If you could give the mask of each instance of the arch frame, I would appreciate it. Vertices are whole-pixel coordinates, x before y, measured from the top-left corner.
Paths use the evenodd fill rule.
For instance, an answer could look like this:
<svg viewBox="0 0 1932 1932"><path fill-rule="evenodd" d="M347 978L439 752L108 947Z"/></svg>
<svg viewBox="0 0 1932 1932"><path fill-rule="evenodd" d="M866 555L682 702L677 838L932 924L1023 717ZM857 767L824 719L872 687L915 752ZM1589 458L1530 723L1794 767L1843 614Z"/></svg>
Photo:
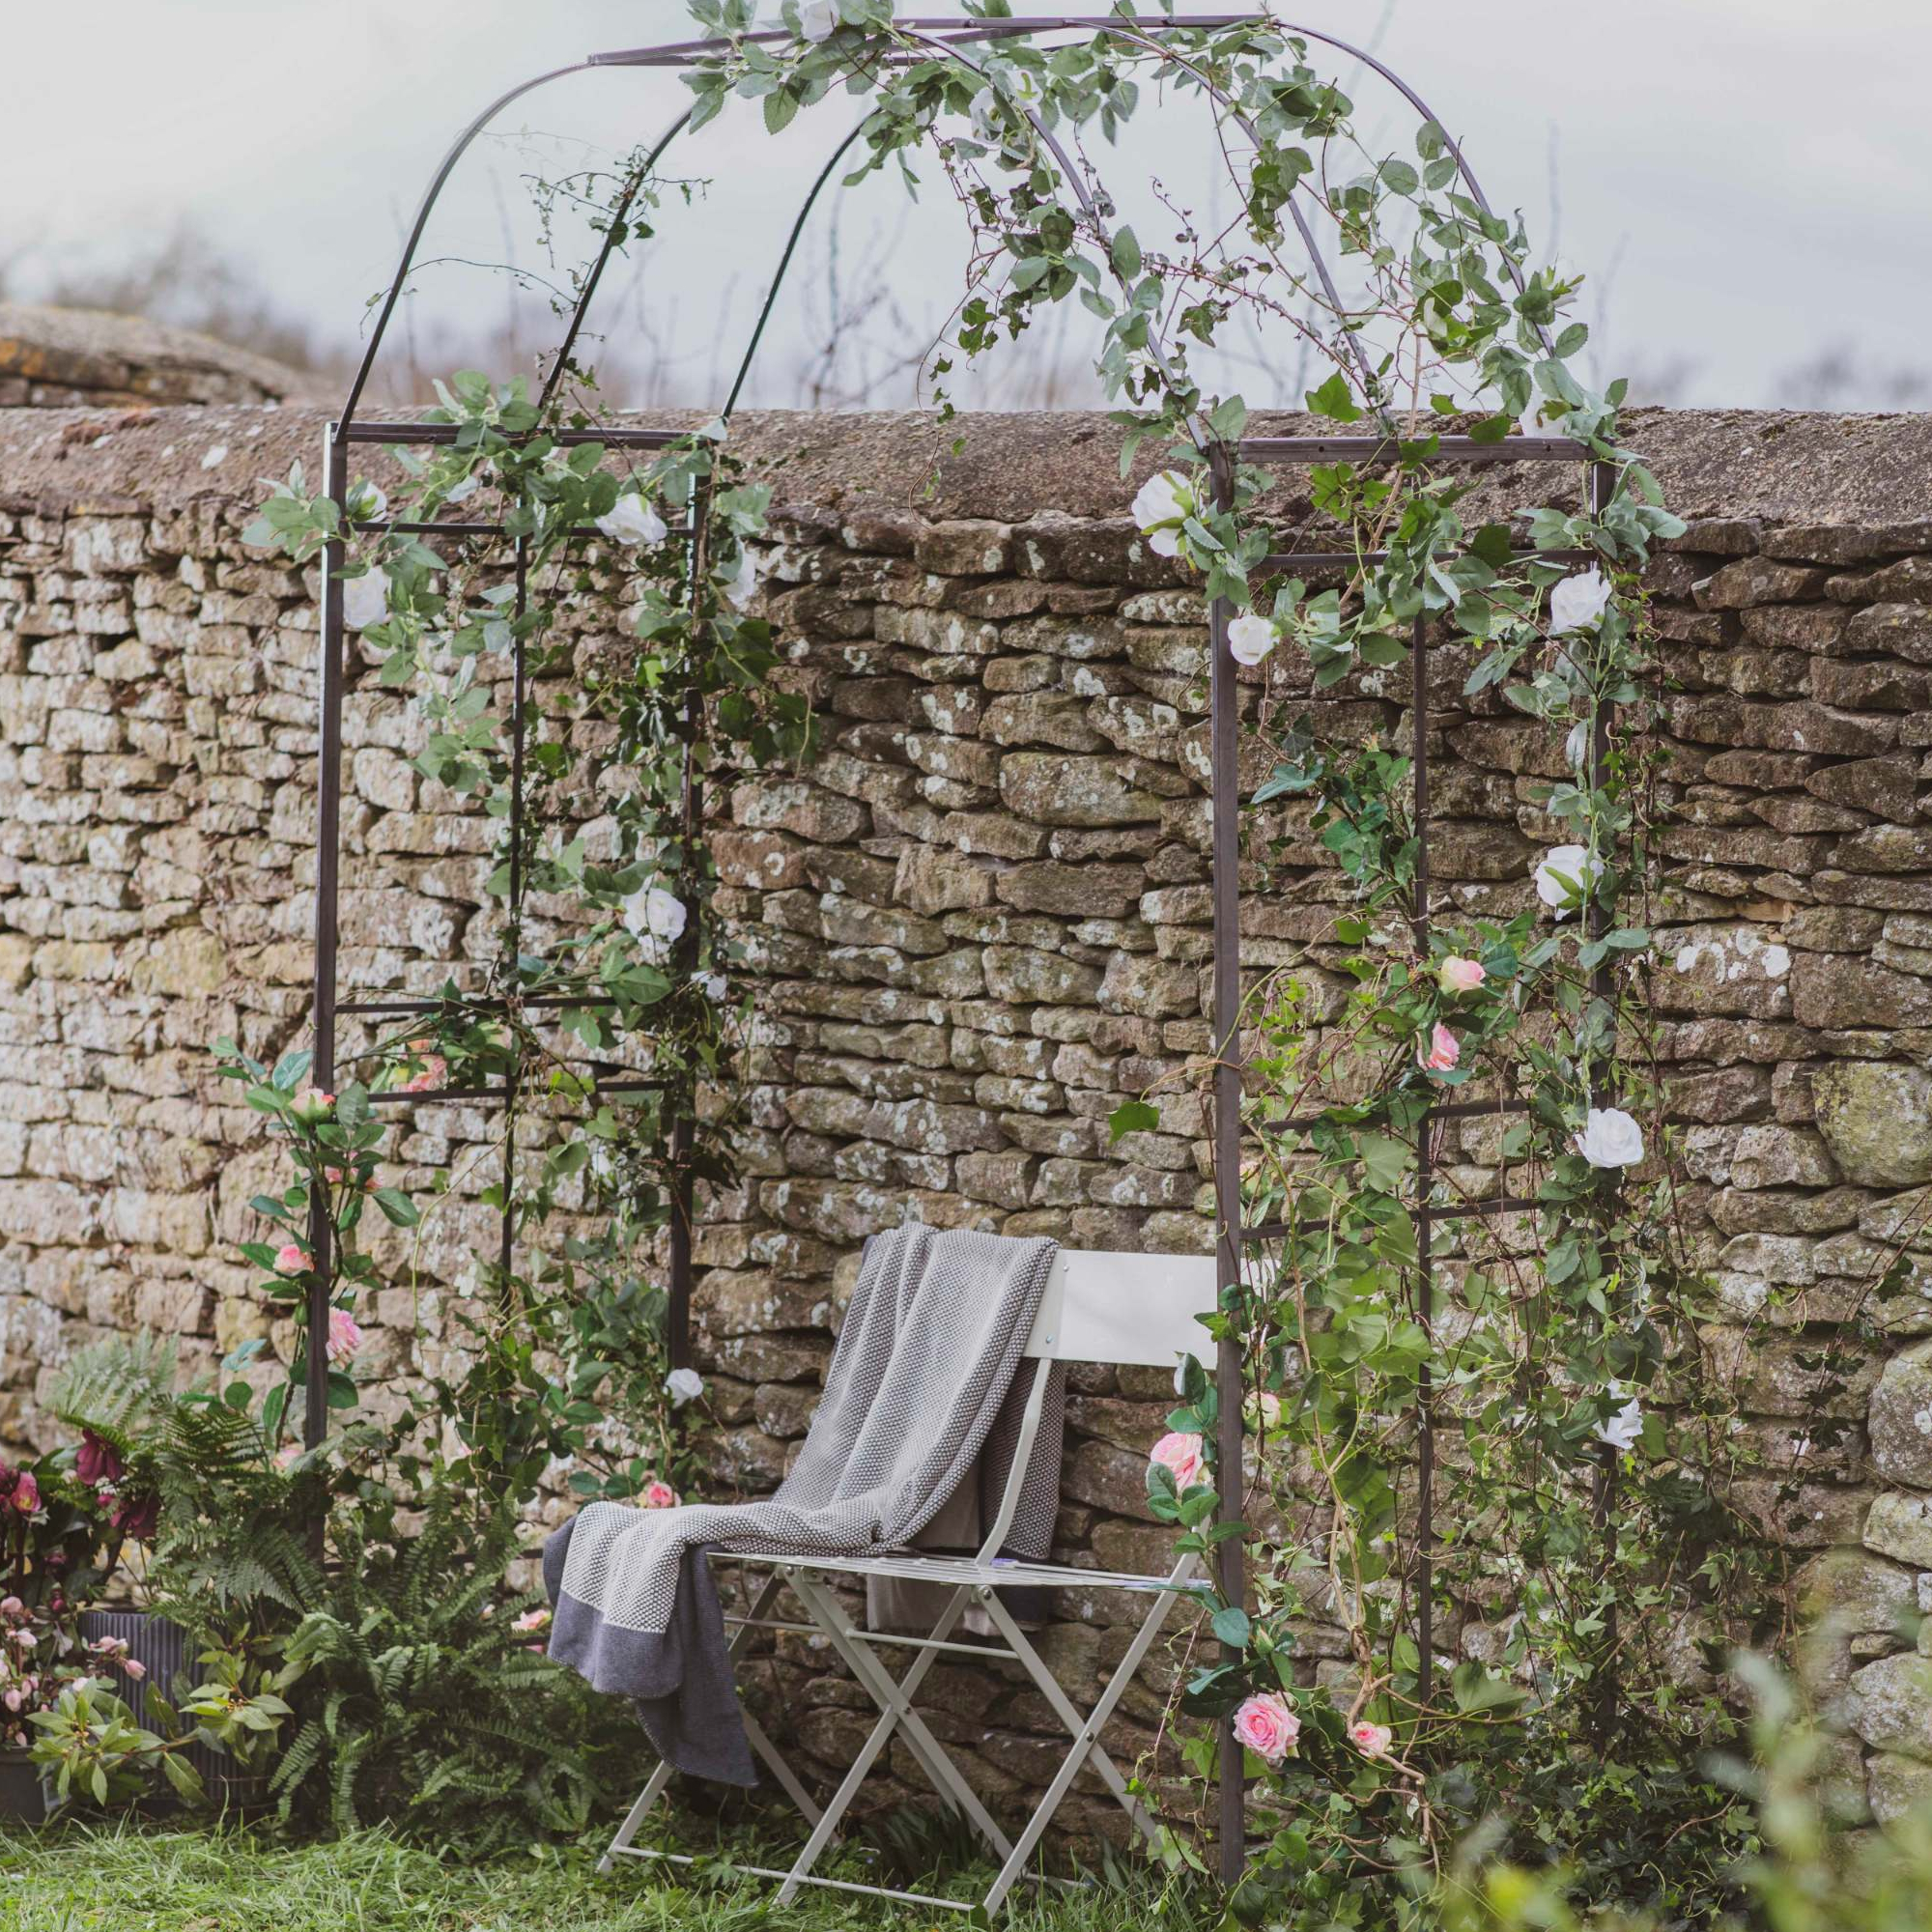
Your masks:
<svg viewBox="0 0 1932 1932"><path fill-rule="evenodd" d="M1209 607L1211 1027L1215 1055L1211 1122L1217 1261L1224 1287L1233 1290L1279 1228L1241 1222L1241 1091L1237 759L1241 705L1226 599ZM432 215L462 158L501 111L529 93L575 74L607 70L692 70L744 43L790 43L788 30L762 30L730 40L699 39L592 54L509 88L465 127L430 179L342 408L324 432L324 492L337 506L339 530L502 537L501 525L469 522L401 526L348 518L350 452L358 444L427 447L453 440L448 426L423 420L375 420L359 410ZM340 1015L432 1011L435 1000L339 998L339 908L346 629L342 580L347 538L338 534L323 551L313 1013L315 1085L333 1089ZM1173 32L1255 27L1325 45L1376 72L1439 131L1468 196L1488 217L1492 208L1463 151L1418 92L1372 52L1325 32L1249 12L1192 15L1071 14L986 19L917 16L895 22L900 33L984 74L963 48L1048 35L1109 36L1182 67L1246 137L1260 141L1252 121L1165 40ZM1189 425L1221 509L1232 506L1236 466L1384 465L1401 455L1396 426L1385 414L1373 432L1215 439L1200 421ZM1591 511L1602 511L1613 485L1609 467L1571 437L1518 434L1499 442L1441 435L1429 460L1456 467L1555 464L1579 467ZM629 213L664 152L691 127L689 108L642 154L614 205L542 385L539 415L548 417ZM1416 1408L1419 1499L1413 1588L1424 1703L1435 1670L1433 1620L1435 1407L1426 1371ZM1420 1320L1434 1320L1431 1233L1443 1219L1517 1210L1529 1204L1503 1197L1434 1210L1430 1198L1436 1123L1476 1111L1475 1105L1435 1104L1421 1118L1415 1207ZM327 1361L323 1347L334 1287L331 1228L320 1208L312 1214L304 1438L313 1448L327 1434ZM1410 647L1417 861L1410 926L1425 949L1431 915L1427 638L1418 618ZM672 1183L668 1319L672 1364L688 1365L696 1193L687 1172ZM867 129L869 111L834 151L799 207L721 415L726 423L736 406L809 217L838 161ZM1227 1722L1220 1724L1218 1830L1219 1876L1231 1888L1245 1869L1243 1754ZM1218 1466L1239 1470L1243 1452L1243 1356L1232 1336L1217 1345ZM619 426L540 430L555 441L647 453L684 441L685 432ZM1104 242L1105 214L1065 147L1035 108L1008 92ZM1342 300L1295 194L1286 204L1317 282L1336 312ZM1227 1602L1242 1603L1246 1586L1240 1538L1217 1546L1216 1579ZM512 762L521 772L526 729L526 668L520 640L512 667ZM1264 559L1268 572L1321 569L1363 559L1292 548ZM411 1094L412 1102L515 1098L515 1072L502 1090ZM498 1256L508 1271L516 1229L506 1184ZM694 836L704 803L687 768L685 835ZM701 542L705 493L696 492L682 538ZM1593 774L1608 756L1607 724L1600 712L1590 753ZM512 781L511 851L521 850L522 785ZM1613 1502L1614 1458L1607 1454L1600 1487L1605 1515ZM520 606L527 591L526 559L519 543L513 564ZM1239 1522L1240 1498L1223 1495L1220 1521ZM508 920L519 920L521 887L513 872ZM1364 378L1369 371L1358 340L1347 345Z"/></svg>

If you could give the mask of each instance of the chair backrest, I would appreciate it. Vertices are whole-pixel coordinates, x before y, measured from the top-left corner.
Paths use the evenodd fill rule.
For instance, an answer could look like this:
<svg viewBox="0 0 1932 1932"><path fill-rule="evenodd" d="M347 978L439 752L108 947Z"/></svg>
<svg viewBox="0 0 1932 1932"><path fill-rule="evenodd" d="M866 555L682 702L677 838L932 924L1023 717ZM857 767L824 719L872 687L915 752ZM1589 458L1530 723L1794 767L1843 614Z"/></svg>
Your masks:
<svg viewBox="0 0 1932 1932"><path fill-rule="evenodd" d="M1028 1357L1175 1368L1183 1354L1192 1354L1212 1372L1213 1343L1196 1319L1218 1305L1218 1270L1213 1257L1060 1249L1056 1258L1026 1350Z"/></svg>

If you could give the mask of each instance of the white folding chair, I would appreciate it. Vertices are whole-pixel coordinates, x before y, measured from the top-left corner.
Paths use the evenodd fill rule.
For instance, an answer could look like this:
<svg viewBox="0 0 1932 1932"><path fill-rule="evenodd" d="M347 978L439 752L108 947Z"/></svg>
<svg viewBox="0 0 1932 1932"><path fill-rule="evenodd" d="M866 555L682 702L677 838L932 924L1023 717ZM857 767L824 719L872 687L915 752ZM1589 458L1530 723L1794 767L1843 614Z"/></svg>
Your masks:
<svg viewBox="0 0 1932 1932"><path fill-rule="evenodd" d="M975 1903L818 1876L812 1871L867 1774L896 1733L941 1795L968 1820L1002 1864L980 1906L989 1917L1000 1910L1083 1767L1090 1766L1148 1840L1158 1843L1158 1830L1099 1741L1103 1727L1133 1680L1178 1597L1187 1593L1197 1558L1183 1554L1163 1577L997 1559L1012 1521L1055 1362L1175 1367L1184 1353L1212 1360L1198 1318L1217 1306L1217 1270L1211 1258L1062 1250L1055 1261L1025 1352L1035 1365L1009 1482L982 1546L973 1557L915 1554L842 1558L778 1558L716 1552L714 1561L768 1572L749 1611L725 1620L736 1627L730 1654L740 1657L755 1630L822 1636L879 1708L880 1717L842 1781L820 1811L761 1728L746 1714L749 1742L811 1827L807 1842L789 1869L739 1866L738 1870L781 1881L779 1904L808 1884L970 1913ZM1069 1750L1017 1838L1008 1838L912 1704L934 1660L944 1655L1016 1660L1070 1736ZM1081 1713L997 1594L1001 1589L1027 1586L1116 1590L1153 1598L1146 1617L1091 1711ZM948 1586L943 1608L926 1637L865 1631L848 1618L827 1578L896 1577ZM691 1857L635 1845L635 1836L671 1775L660 1764L617 1833L598 1868L609 1871L618 1856L692 1863ZM982 1610L1004 1641L999 1644L953 1642L952 1634L970 1605ZM787 1588L810 1621L785 1622L766 1616L775 1597ZM897 1680L874 1652L883 1645L920 1653Z"/></svg>

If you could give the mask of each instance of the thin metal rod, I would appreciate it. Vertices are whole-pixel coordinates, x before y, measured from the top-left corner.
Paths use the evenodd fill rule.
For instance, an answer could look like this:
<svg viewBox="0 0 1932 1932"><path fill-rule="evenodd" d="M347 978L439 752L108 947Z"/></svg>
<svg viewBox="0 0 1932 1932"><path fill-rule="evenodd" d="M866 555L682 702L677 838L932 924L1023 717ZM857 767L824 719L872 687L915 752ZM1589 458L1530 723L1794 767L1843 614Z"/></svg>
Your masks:
<svg viewBox="0 0 1932 1932"><path fill-rule="evenodd" d="M511 751L507 922L508 982L515 987L521 977L526 817L525 785L526 748L526 649L524 628L528 607L528 546L521 535L515 542L514 640L512 653ZM510 1065L505 1076L506 1093L499 1240L499 1293L507 1298L514 1259L516 1216L517 1107L523 1083L521 1039L513 1033Z"/></svg>
<svg viewBox="0 0 1932 1932"><path fill-rule="evenodd" d="M695 1184L693 1176L695 1084L688 1068L683 1071L671 1106L669 1212L670 1260L666 1313L668 1354L673 1370L690 1366L694 1240ZM673 953L679 982L688 989L696 969L698 931L696 865L703 803L696 768L697 740L702 720L701 696L688 665L679 730L682 751L679 891L688 914ZM713 478L706 474L694 487L689 514L692 538L689 549L693 651L702 647L707 630L701 616L710 564L710 517Z"/></svg>
<svg viewBox="0 0 1932 1932"><path fill-rule="evenodd" d="M1124 27L1167 31L1177 29L1221 30L1240 26L1271 27L1275 25L1265 14L1240 14L1167 16L1072 15L968 22L957 17L926 16L911 17L895 23L906 31L944 36L948 43L963 44L1048 32L1110 32ZM706 39L590 54L586 64L597 67L686 66L726 52L737 43L790 43L795 37L787 29L769 29L736 37L736 42Z"/></svg>
<svg viewBox="0 0 1932 1932"><path fill-rule="evenodd" d="M733 414L810 214L834 170L869 125L872 117L868 114L843 138L820 171L797 213L721 414L727 422Z"/></svg>
<svg viewBox="0 0 1932 1932"><path fill-rule="evenodd" d="M1619 1479L1619 1456L1613 1443L1600 1444L1598 1465L1593 1481L1593 1509L1606 1573L1614 1565L1616 1552L1616 1506ZM1594 705L1590 730L1587 781L1593 794L1605 782L1610 753L1610 707L1600 701ZM1620 1700L1619 1685L1612 1669L1605 1667L1596 1690L1596 1716L1600 1738L1606 1741L1616 1724ZM1588 506L1593 520L1600 520L1609 503L1615 481L1610 466L1600 462L1591 464L1588 475ZM1616 1656L1620 1639L1617 1603L1613 1594L1606 1601L1603 1640L1606 1666ZM1607 926L1607 914L1593 891L1585 918L1585 928L1591 940L1601 939ZM1592 1000L1608 1000L1612 992L1610 965L1605 958L1590 971Z"/></svg>
<svg viewBox="0 0 1932 1932"><path fill-rule="evenodd" d="M942 1641L906 1634L863 1630L853 1627L852 1639L871 1645L883 1645L954 1653L982 1661L1001 1658L1015 1659L1018 1654L1003 1646ZM815 1625L765 1618L752 1618L726 1614L723 1620L726 1628L744 1628L822 1637L824 1633Z"/></svg>
<svg viewBox="0 0 1932 1932"><path fill-rule="evenodd" d="M503 1011L511 1003L499 996L458 995L448 1000L431 998L339 1002L337 1013L370 1016L386 1014L399 1016L440 1012L452 1006L473 1011ZM616 1007L620 1002L609 995L532 994L516 1003L524 1008L549 1007L576 1009L598 1009Z"/></svg>
<svg viewBox="0 0 1932 1932"><path fill-rule="evenodd" d="M1237 1285L1241 1279L1240 1208L1241 1159L1239 1007L1238 684L1227 638L1232 610L1224 597L1210 609L1210 759L1211 777L1212 1024L1216 1049L1213 1094L1213 1166L1217 1227L1217 1271L1222 1285ZM1219 1339L1216 1361L1219 1522L1238 1523L1242 1517L1244 1365L1241 1336L1231 1332ZM1223 1723L1219 1740L1219 1869L1224 1886L1238 1884L1244 1864L1244 1753L1229 1723ZM1233 1605L1245 1603L1242 1538L1233 1535L1216 1547L1215 1565L1221 1594ZM1235 497L1232 466L1224 446L1209 453L1216 508L1229 509ZM1239 1652L1223 1647L1224 1659L1237 1661Z"/></svg>
<svg viewBox="0 0 1932 1932"><path fill-rule="evenodd" d="M344 595L337 574L346 564L346 546L339 535L324 545L319 607L320 701L314 942L312 1085L330 1093L335 1085L336 998L344 688ZM312 1185L309 1217L311 1259L305 1314L303 1442L314 1450L326 1438L327 1420L327 1343L334 1276L333 1232L325 1189ZM349 489L346 450L331 423L325 432L324 491L336 506L339 520ZM319 1545L323 1524L319 1517L311 1534Z"/></svg>
<svg viewBox="0 0 1932 1932"><path fill-rule="evenodd" d="M1431 1707L1435 1662L1434 1605L1434 1553L1435 1416L1432 1368L1425 1353L1417 1373L1418 1498L1416 1563L1418 1669L1416 1706L1420 1711ZM1429 737L1431 726L1426 627L1419 614L1410 627L1413 814L1415 844L1410 929L1418 960L1426 960L1430 945L1430 846ZM1434 1181L1434 1122L1426 1113L1417 1128L1416 1196L1412 1214L1417 1260L1416 1315L1425 1336L1433 1341L1435 1299L1432 1246L1434 1229L1431 1203Z"/></svg>
<svg viewBox="0 0 1932 1932"><path fill-rule="evenodd" d="M593 62L585 61L554 70L517 85L497 99L469 123L443 157L422 200L341 412L342 424L351 425L409 274L431 214L451 173L469 146L499 111L523 96L556 79L586 70Z"/></svg>
<svg viewBox="0 0 1932 1932"><path fill-rule="evenodd" d="M337 432L338 440L353 443L442 445L455 442L461 425L412 419L364 419L340 423ZM662 448L682 440L690 432L612 426L600 429L557 428L531 432L560 445L598 443L618 447Z"/></svg>
<svg viewBox="0 0 1932 1932"><path fill-rule="evenodd" d="M635 170L608 222L597 256L575 303L567 328L546 379L538 402L539 417L547 414L570 360L592 300L637 197L666 148L689 126L694 109L688 109L671 124Z"/></svg>
<svg viewBox="0 0 1932 1932"><path fill-rule="evenodd" d="M1405 440L1385 435L1293 435L1243 439L1237 446L1241 461L1261 462L1274 460L1296 463L1322 463L1341 460L1363 464L1401 459L1403 447L1416 448L1424 439ZM1436 437L1427 462L1481 464L1526 462L1586 462L1593 456L1589 446L1572 438L1535 435L1508 436L1497 441L1482 441L1467 436Z"/></svg>
<svg viewBox="0 0 1932 1932"><path fill-rule="evenodd" d="M446 521L436 522L371 520L353 522L352 528L356 535L389 533L470 537L500 537L506 533L502 525L494 523ZM567 535L573 539L588 540L604 538L605 533L593 526L572 526ZM673 528L660 542L680 540L685 533Z"/></svg>
<svg viewBox="0 0 1932 1932"><path fill-rule="evenodd" d="M1358 554L1346 552L1292 552L1271 554L1264 557L1252 574L1289 569L1339 568L1386 562L1395 554L1385 551L1373 551ZM1583 550L1539 551L1532 549L1513 549L1510 554L1513 559L1549 563L1580 563L1601 561L1599 553ZM1449 557L1459 557L1472 554L1464 549L1442 554Z"/></svg>

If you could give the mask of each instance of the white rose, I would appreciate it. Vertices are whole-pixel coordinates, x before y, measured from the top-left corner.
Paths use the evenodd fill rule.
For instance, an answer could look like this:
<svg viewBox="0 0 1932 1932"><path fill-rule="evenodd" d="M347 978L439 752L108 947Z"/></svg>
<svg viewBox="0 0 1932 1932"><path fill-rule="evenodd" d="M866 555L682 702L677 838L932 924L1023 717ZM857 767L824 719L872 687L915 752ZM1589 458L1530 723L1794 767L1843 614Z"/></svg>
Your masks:
<svg viewBox="0 0 1932 1932"><path fill-rule="evenodd" d="M1277 639L1273 623L1255 612L1244 612L1229 623L1227 636L1230 654L1239 664L1250 667L1258 665L1274 649Z"/></svg>
<svg viewBox="0 0 1932 1932"><path fill-rule="evenodd" d="M648 960L662 960L686 928L687 911L679 897L659 885L647 885L625 900L622 911L623 924L639 943L641 953Z"/></svg>
<svg viewBox="0 0 1932 1932"><path fill-rule="evenodd" d="M1632 1398L1611 1417L1597 1426L1595 1433L1599 1441L1620 1452L1631 1450L1640 1438L1643 1425L1643 1412L1637 1399ZM1612 1384L1612 1397L1621 1396L1622 1390L1618 1385Z"/></svg>
<svg viewBox="0 0 1932 1932"><path fill-rule="evenodd" d="M1555 911L1558 920L1567 917L1594 887L1602 872L1602 864L1581 844L1566 844L1549 849L1533 870L1537 895L1544 904Z"/></svg>
<svg viewBox="0 0 1932 1932"><path fill-rule="evenodd" d="M663 542L667 534L667 526L647 500L639 493L633 492L619 497L611 511L596 520L596 527L606 536L621 544L653 546Z"/></svg>
<svg viewBox="0 0 1932 1932"><path fill-rule="evenodd" d="M1576 1150L1591 1166L1600 1169L1625 1168L1638 1164L1644 1157L1644 1142L1640 1124L1624 1110L1592 1108L1588 1112L1584 1128L1575 1137Z"/></svg>
<svg viewBox="0 0 1932 1932"><path fill-rule="evenodd" d="M1594 565L1588 572L1562 580L1551 588L1549 599L1549 622L1551 635L1561 635L1592 624L1601 616L1611 597L1611 585Z"/></svg>
<svg viewBox="0 0 1932 1932"><path fill-rule="evenodd" d="M759 574L756 560L749 549L743 549L740 553L738 563L732 578L723 585L723 596L736 609L743 609L756 591Z"/></svg>
<svg viewBox="0 0 1932 1932"><path fill-rule="evenodd" d="M709 1000L715 1003L723 1001L725 997L728 989L727 981L724 976L719 973L706 973L702 971L692 974L693 982L698 986Z"/></svg>
<svg viewBox="0 0 1932 1932"><path fill-rule="evenodd" d="M383 623L388 615L389 578L381 567L373 567L362 575L343 582L343 614L346 625L357 630Z"/></svg>
<svg viewBox="0 0 1932 1932"><path fill-rule="evenodd" d="M665 1388L671 1398L674 1406L680 1407L703 1395L705 1384L699 1373L688 1368L671 1370L666 1379Z"/></svg>
<svg viewBox="0 0 1932 1932"><path fill-rule="evenodd" d="M814 42L822 42L829 38L840 23L836 0L800 0L799 13L800 30L804 37Z"/></svg>
<svg viewBox="0 0 1932 1932"><path fill-rule="evenodd" d="M1186 476L1179 470L1163 470L1149 478L1134 497L1130 512L1157 555L1174 556L1179 551L1181 524L1195 509L1194 492Z"/></svg>

